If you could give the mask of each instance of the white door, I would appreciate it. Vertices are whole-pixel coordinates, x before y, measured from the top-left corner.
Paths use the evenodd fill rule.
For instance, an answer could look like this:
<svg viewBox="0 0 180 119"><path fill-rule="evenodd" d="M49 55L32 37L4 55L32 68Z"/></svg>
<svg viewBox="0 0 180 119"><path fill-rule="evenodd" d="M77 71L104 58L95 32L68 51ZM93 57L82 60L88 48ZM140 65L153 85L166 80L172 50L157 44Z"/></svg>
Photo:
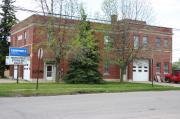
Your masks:
<svg viewBox="0 0 180 119"><path fill-rule="evenodd" d="M24 80L30 80L30 61L27 61L27 64L24 65L24 71L23 76Z"/></svg>
<svg viewBox="0 0 180 119"><path fill-rule="evenodd" d="M18 71L16 70L18 70L18 66L16 65L14 65L14 74L13 78L16 79L17 79L18 75Z"/></svg>
<svg viewBox="0 0 180 119"><path fill-rule="evenodd" d="M133 81L149 81L149 61L147 60L135 60L133 63Z"/></svg>
<svg viewBox="0 0 180 119"><path fill-rule="evenodd" d="M54 74L54 65L50 64L46 64L46 79L49 80L53 80Z"/></svg>

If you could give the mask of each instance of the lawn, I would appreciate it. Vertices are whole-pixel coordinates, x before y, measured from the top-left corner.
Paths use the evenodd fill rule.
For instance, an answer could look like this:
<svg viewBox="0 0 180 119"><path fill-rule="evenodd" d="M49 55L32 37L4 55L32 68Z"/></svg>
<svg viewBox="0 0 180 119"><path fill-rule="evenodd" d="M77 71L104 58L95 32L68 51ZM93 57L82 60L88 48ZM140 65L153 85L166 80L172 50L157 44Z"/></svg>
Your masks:
<svg viewBox="0 0 180 119"><path fill-rule="evenodd" d="M36 84L34 83L23 83L17 84L13 83L9 84L0 84L0 96L2 97L21 96L37 96L56 95L68 95L73 94L92 93L105 93L124 92L143 91L157 91L176 90L180 90L180 88L165 86L154 85L154 87L151 86L151 84L133 83L119 83L107 82L109 83L101 84L66 84L62 83L58 84L52 83L41 83L39 84L39 88L38 90L34 89L36 88Z"/></svg>

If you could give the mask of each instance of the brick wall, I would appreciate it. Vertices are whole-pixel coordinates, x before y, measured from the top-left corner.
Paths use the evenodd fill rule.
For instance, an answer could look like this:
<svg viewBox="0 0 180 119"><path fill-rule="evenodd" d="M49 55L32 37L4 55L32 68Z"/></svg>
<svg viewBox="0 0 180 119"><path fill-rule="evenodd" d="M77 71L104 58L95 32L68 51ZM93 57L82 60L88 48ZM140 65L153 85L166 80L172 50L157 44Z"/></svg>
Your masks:
<svg viewBox="0 0 180 119"><path fill-rule="evenodd" d="M151 60L152 58L153 60L153 74L157 73L156 72L156 65L157 63L161 63L161 72L163 75L164 69L164 63L168 63L169 65L169 70L171 73L172 59L172 29L168 28L160 27L145 25L138 33L132 29L131 33L133 37L134 32L138 35L140 40L139 44L141 47L142 43L143 36L147 36L148 38L148 46L139 53L139 57ZM11 46L14 47L28 47L29 49L31 60L31 67L30 65L31 71L31 78L33 79L37 77L37 49L35 46L39 43L47 40L47 29L45 26L47 22L48 18L49 17L37 16L39 15L34 15L19 23L12 28L11 35ZM92 26L95 31L95 36L99 43L100 48L101 50L104 46L104 37L107 33L104 31L102 26L107 27L111 26L107 24L97 23L91 23ZM108 74L104 74L104 63L100 62L99 66L99 70L104 76L104 78L111 79L118 79L120 75L119 75L120 70L118 66L114 65L110 65ZM80 21L74 20L62 20L56 19L57 23L61 22L69 24L68 25L69 29L66 29L67 36L69 36L68 32L69 33L71 34L70 38L75 37L77 32L72 29L74 25L78 23ZM62 66L64 70L64 74L66 72L68 68L68 64L67 59L64 59L62 64L60 65ZM40 64L40 69L41 73L40 74L40 78L43 78L44 72L44 64L45 60L43 60ZM132 79L132 64L129 64L128 69L128 79ZM53 59L53 53L48 53L48 50L45 54L46 59ZM161 39L161 43L160 47L156 47L156 38L160 38ZM168 47L164 48L164 39L168 39ZM13 66L11 66L11 69L10 74L13 75ZM21 71L20 75L22 78L23 73L22 68ZM26 31L27 37L28 38L24 39L25 35L24 35ZM115 21L114 19L113 24L117 24L116 19ZM119 29L119 27L115 26L114 29ZM66 37L65 40L69 39L69 37ZM20 39L20 38L22 34L22 39ZM134 26L137 27L137 25Z"/></svg>

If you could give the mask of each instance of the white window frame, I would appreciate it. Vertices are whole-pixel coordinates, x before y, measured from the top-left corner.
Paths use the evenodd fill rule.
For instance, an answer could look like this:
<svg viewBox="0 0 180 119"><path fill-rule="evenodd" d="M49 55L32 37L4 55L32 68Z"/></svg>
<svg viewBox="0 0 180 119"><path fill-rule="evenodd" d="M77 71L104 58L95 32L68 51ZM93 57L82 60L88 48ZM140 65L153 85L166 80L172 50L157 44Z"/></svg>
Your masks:
<svg viewBox="0 0 180 119"><path fill-rule="evenodd" d="M143 46L148 46L148 37L147 36L143 36Z"/></svg>
<svg viewBox="0 0 180 119"><path fill-rule="evenodd" d="M23 39L23 35L22 34L18 36L17 39L18 40L22 40Z"/></svg>
<svg viewBox="0 0 180 119"><path fill-rule="evenodd" d="M161 73L161 63L156 63L156 73ZM159 65L159 66L158 67L158 65Z"/></svg>
<svg viewBox="0 0 180 119"><path fill-rule="evenodd" d="M161 38L157 37L159 38L156 38L156 47L160 47L161 45Z"/></svg>
<svg viewBox="0 0 180 119"><path fill-rule="evenodd" d="M24 34L24 38L26 41L27 37L27 32L25 30Z"/></svg>
<svg viewBox="0 0 180 119"><path fill-rule="evenodd" d="M134 49L138 49L139 47L139 36L138 35L134 35Z"/></svg>
<svg viewBox="0 0 180 119"><path fill-rule="evenodd" d="M168 74L169 72L169 63L164 63L164 74Z"/></svg>
<svg viewBox="0 0 180 119"><path fill-rule="evenodd" d="M167 38L165 38L164 41L164 47L167 48L168 48L169 42Z"/></svg>
<svg viewBox="0 0 180 119"><path fill-rule="evenodd" d="M108 43L110 42L110 37L108 36L104 36L104 44L105 46L109 44Z"/></svg>

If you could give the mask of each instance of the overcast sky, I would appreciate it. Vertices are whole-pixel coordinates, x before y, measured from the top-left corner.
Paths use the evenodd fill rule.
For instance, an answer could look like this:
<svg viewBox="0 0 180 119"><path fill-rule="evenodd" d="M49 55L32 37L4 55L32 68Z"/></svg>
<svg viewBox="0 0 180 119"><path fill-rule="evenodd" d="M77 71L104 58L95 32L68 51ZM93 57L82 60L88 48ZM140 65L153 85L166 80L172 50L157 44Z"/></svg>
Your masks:
<svg viewBox="0 0 180 119"><path fill-rule="evenodd" d="M173 33L174 33L173 38L173 61L177 61L180 57L180 0L150 0L152 3L153 8L155 16L155 21L153 22L155 26L156 25L161 26L174 28L179 29L179 30L174 30ZM84 3L87 10L89 14L89 16L93 16L94 14L94 12L102 10L101 9L101 4L103 0L79 0ZM31 9L35 10L38 9L38 4L34 2L36 0L16 0L16 6L25 7L23 8ZM22 20L26 18L32 14L33 13L22 12L24 11L19 11L15 14L17 14L18 19Z"/></svg>

